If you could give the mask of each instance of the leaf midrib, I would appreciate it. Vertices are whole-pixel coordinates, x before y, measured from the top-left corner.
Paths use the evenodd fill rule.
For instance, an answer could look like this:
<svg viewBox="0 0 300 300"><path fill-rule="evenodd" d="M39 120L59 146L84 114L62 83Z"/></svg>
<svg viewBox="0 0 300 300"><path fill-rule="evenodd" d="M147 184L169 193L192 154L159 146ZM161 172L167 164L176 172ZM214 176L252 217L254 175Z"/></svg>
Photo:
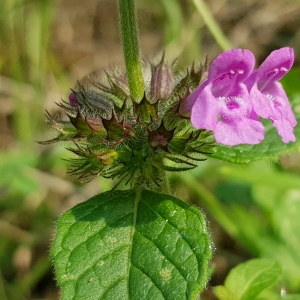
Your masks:
<svg viewBox="0 0 300 300"><path fill-rule="evenodd" d="M138 209L138 206L141 199L142 194L142 190L141 188L137 188L135 192L136 194L135 198L133 214L133 218L132 231L130 239L130 244L128 258L128 264L127 271L128 269L127 277L128 283L127 281L128 293L128 298L130 294L130 273L132 261L133 240L136 229L136 225Z"/></svg>

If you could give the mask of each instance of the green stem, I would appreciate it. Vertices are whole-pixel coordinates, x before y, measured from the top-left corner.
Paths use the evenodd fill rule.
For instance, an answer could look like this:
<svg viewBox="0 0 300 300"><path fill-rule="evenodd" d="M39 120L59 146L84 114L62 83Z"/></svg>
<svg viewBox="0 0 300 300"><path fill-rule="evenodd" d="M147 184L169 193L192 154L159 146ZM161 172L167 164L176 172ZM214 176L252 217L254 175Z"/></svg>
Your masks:
<svg viewBox="0 0 300 300"><path fill-rule="evenodd" d="M171 190L169 180L168 174L167 174L165 170L163 173L163 189L167 194L171 195Z"/></svg>
<svg viewBox="0 0 300 300"><path fill-rule="evenodd" d="M51 268L51 263L49 260L48 256L42 256L35 264L31 271L32 272L29 272L23 277L19 280L16 281L14 287L14 292L16 292L16 299L22 299L21 295L22 296L27 295L38 282L44 277L46 273L48 273Z"/></svg>
<svg viewBox="0 0 300 300"><path fill-rule="evenodd" d="M209 9L206 4L203 0L193 0L194 3L199 13L203 19L206 25L211 33L222 50L226 50L231 49L233 48L229 41L223 32Z"/></svg>
<svg viewBox="0 0 300 300"><path fill-rule="evenodd" d="M222 225L230 235L234 237L238 235L238 232L236 227L229 214L226 213L226 209L222 206L212 193L191 174L187 172L179 178L184 181L185 185L188 186L191 191L197 195L199 204L203 204L210 213L218 223Z"/></svg>
<svg viewBox="0 0 300 300"><path fill-rule="evenodd" d="M138 102L143 98L145 88L144 85L139 49L138 36L137 20L136 15L135 0L119 0L119 23L123 46L123 50L126 68L129 86L130 92L133 99Z"/></svg>

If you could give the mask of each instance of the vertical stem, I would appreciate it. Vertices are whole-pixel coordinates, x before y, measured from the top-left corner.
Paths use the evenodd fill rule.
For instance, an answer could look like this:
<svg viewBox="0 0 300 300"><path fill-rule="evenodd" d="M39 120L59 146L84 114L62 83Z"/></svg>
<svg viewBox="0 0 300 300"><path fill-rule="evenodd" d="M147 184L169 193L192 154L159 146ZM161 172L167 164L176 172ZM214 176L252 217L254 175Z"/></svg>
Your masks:
<svg viewBox="0 0 300 300"><path fill-rule="evenodd" d="M169 179L168 175L165 170L163 173L163 184L164 190L167 194L171 195L171 191Z"/></svg>
<svg viewBox="0 0 300 300"><path fill-rule="evenodd" d="M144 83L142 73L142 69L140 59L138 36L137 20L136 15L135 0L119 0L119 23L123 46L123 50L126 68L129 86L130 92L133 99L138 102L143 98L144 92Z"/></svg>
<svg viewBox="0 0 300 300"><path fill-rule="evenodd" d="M233 48L232 46L223 32L212 14L206 4L203 0L193 0L194 4L202 18L203 18L204 22L215 39L218 44L222 50L227 50Z"/></svg>
<svg viewBox="0 0 300 300"><path fill-rule="evenodd" d="M185 184L189 189L197 195L199 199L199 203L203 204L219 224L221 224L230 235L234 237L238 235L238 231L230 215L226 213L226 209L224 208L210 191L206 189L204 185L200 182L192 175L188 171L182 176L180 178Z"/></svg>

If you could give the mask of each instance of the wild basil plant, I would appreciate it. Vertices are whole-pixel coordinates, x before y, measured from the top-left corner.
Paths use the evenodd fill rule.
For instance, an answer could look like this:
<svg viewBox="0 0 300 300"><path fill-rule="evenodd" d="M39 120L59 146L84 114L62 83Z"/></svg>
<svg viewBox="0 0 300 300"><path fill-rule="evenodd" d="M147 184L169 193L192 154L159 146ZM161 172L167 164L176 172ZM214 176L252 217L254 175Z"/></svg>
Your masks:
<svg viewBox="0 0 300 300"><path fill-rule="evenodd" d="M293 129L297 123L283 88L278 81L290 70L294 59L293 48L283 48L275 51L254 71L255 57L249 50L234 49L223 52L210 64L194 64L183 72L179 72L162 57L159 63L150 65L151 75L148 81L144 75L140 61L134 3L132 0L119 0L121 34L125 58L126 72L106 71L106 84L92 78L89 85L79 84L71 92L68 100L58 104L65 113L65 118L57 119L47 113L48 122L59 134L53 139L44 143L63 141L73 142L69 149L73 154L69 172L83 182L88 182L99 176L112 179L115 185L111 191L99 194L64 213L57 224L57 232L51 251L62 299L195 299L204 288L209 279L209 265L213 247L205 216L199 209L184 202L171 195L166 172L180 172L192 169L203 161L212 157L235 162L247 162L261 158L270 158L296 148ZM261 118L270 119L284 143L278 137ZM277 144L275 155L266 145Z"/></svg>

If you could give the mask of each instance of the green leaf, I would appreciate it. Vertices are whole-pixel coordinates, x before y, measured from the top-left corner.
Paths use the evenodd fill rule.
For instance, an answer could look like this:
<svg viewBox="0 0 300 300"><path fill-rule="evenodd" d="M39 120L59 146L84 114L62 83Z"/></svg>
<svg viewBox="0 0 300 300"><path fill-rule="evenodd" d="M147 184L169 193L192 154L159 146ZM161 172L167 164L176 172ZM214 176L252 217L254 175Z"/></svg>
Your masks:
<svg viewBox="0 0 300 300"><path fill-rule="evenodd" d="M237 300L238 298L229 290L226 287L222 286L215 286L213 290L215 295L217 296L219 300Z"/></svg>
<svg viewBox="0 0 300 300"><path fill-rule="evenodd" d="M232 269L225 281L225 287L235 295L236 295L238 300L253 300L261 292L265 289L276 283L279 278L281 274L281 266L275 261L267 259L254 259L241 264L236 267Z"/></svg>
<svg viewBox="0 0 300 300"><path fill-rule="evenodd" d="M290 294L292 295L287 295L283 297L279 297L275 299L277 300L299 300L300 298L300 294Z"/></svg>
<svg viewBox="0 0 300 300"><path fill-rule="evenodd" d="M37 165L37 156L33 153L26 151L14 151L12 152L0 152L0 174L3 174L0 177L0 186L8 186L11 192L18 193L26 195L38 192L40 188L36 179L32 176L28 175L28 169L33 168Z"/></svg>
<svg viewBox="0 0 300 300"><path fill-rule="evenodd" d="M283 194L274 201L274 209L272 213L274 230L278 239L277 241L276 249L272 248L266 254L271 255L279 261L284 267L284 280L288 283L290 288L297 292L300 284L300 268L299 263L300 259L300 255L299 251L300 247L300 234L299 230L300 226L300 221L299 217L300 211L300 190L294 189Z"/></svg>
<svg viewBox="0 0 300 300"><path fill-rule="evenodd" d="M141 194L130 191L110 191L96 196L66 212L59 220L57 234L54 241L51 254L55 266L57 280L62 289L62 299L128 299L132 300L149 299L194 299L204 287L208 278L208 263L211 257L211 246L210 237L203 214L195 207L189 205L172 196L143 190Z"/></svg>

